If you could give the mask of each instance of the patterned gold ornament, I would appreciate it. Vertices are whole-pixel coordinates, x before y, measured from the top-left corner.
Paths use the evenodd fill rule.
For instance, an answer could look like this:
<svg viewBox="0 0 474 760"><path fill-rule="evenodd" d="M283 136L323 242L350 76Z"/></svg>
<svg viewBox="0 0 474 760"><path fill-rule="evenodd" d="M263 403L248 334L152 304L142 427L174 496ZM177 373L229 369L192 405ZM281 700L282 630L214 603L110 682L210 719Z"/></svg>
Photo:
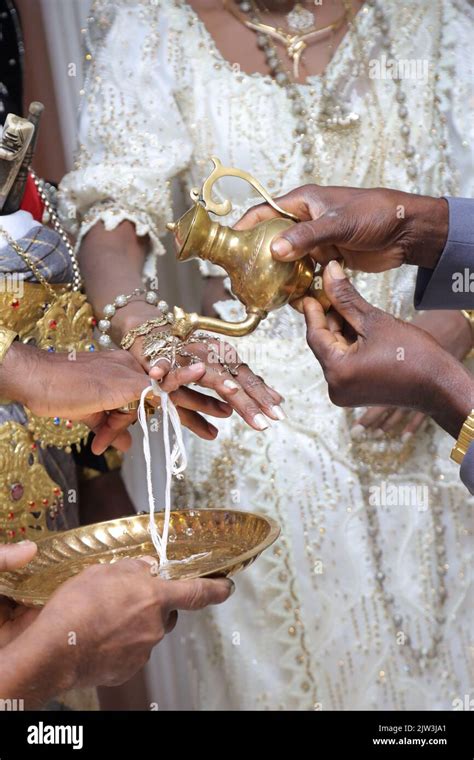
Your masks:
<svg viewBox="0 0 474 760"><path fill-rule="evenodd" d="M43 464L39 461L38 448L30 432L20 422L8 421L0 426L0 543L11 542L27 539L35 540L49 533L46 520L48 512L52 518L63 508L63 491L49 476Z"/></svg>
<svg viewBox="0 0 474 760"><path fill-rule="evenodd" d="M82 293L75 291L68 291L57 297L35 324L31 337L37 347L52 352L67 352L74 359L76 351L93 351L97 348L92 338L92 332L95 322L91 307ZM28 428L42 447L52 446L70 451L73 444L79 447L87 438L90 432L88 427L81 423L57 417L52 418L38 417L25 408L28 421Z"/></svg>

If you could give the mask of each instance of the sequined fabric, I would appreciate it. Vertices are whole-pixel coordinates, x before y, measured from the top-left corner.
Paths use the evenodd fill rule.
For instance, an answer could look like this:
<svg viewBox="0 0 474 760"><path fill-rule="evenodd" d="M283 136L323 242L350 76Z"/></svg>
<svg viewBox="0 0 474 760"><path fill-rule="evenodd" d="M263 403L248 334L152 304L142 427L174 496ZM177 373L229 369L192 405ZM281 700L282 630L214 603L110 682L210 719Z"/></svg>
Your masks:
<svg viewBox="0 0 474 760"><path fill-rule="evenodd" d="M238 349L248 362L285 396L288 420L261 434L249 429L235 417L218 424L222 432L215 443L188 438L189 472L176 494L177 503L204 506L233 506L267 512L282 524L282 540L237 580L237 592L226 605L182 618L175 636L160 645L157 658L160 677L151 687L161 709L452 709L452 700L469 692L470 667L469 538L473 506L449 458L450 440L431 423L406 447L398 440L370 440L361 446L350 439L351 415L329 404L324 378L305 342L302 318L287 307L271 315L253 335L239 340ZM81 125L81 147L76 168L63 182L62 207L82 236L100 218L110 230L125 218L135 222L138 234L150 234L152 253L161 253L165 224L183 211L172 207L171 185L177 178L188 189L199 186L209 169L208 156L216 153L224 164L250 171L276 196L304 182L302 145L294 139L295 119L285 92L269 76L244 74L224 60L196 13L184 2L100 2L93 7L91 59ZM396 187L408 191L473 195L471 65L466 54L473 25L473 8L463 1L421 0L416 3L387 1L382 4L390 22L390 35L397 58L428 60L431 74L426 84L408 80L404 91L419 178L409 177L393 81L368 77L365 65L384 54L383 37L375 30L373 5L365 5L328 67L326 82L360 117L360 125L343 132L322 130L317 123L322 84L317 76L299 87L306 104L316 152L314 181L323 184ZM406 319L412 318L415 271L408 267L382 275L354 275L356 286L370 302ZM428 488L428 506L371 504L372 488L383 490L384 483ZM258 199L242 184L224 179L216 189L216 198L236 201L229 224ZM144 483L138 439L127 466L132 472L137 506L146 502L139 483ZM361 67L358 77L353 76L354 61ZM215 269L202 268L205 275L218 274Z"/></svg>

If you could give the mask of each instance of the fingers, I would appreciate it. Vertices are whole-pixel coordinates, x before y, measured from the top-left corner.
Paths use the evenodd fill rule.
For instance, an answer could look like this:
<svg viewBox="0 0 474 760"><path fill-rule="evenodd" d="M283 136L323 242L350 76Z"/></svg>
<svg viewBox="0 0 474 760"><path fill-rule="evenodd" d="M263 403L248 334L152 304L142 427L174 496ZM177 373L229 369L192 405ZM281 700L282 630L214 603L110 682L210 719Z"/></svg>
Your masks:
<svg viewBox="0 0 474 760"><path fill-rule="evenodd" d="M276 217L280 216L276 210L266 203L262 203L250 208L233 227L235 230L243 230L250 229L261 222Z"/></svg>
<svg viewBox="0 0 474 760"><path fill-rule="evenodd" d="M386 434L391 433L398 429L403 443L407 442L420 428L426 418L422 412L414 412L409 409L379 406L369 408L355 423L351 430L351 437L358 441L365 433L372 432L372 437L376 439L381 438Z"/></svg>
<svg viewBox="0 0 474 760"><path fill-rule="evenodd" d="M222 365L217 356L219 347L218 343L209 342L205 344L196 343L189 347L190 352L197 356L206 356L206 371L199 381L200 386L211 389L220 396L252 427L256 430L264 430L270 426L264 415L276 420L284 419L284 413L280 406L282 398L276 391L268 386L245 365L241 364L238 355L230 345L225 344L227 365ZM238 364L237 375L232 375L225 367L236 368Z"/></svg>
<svg viewBox="0 0 474 760"><path fill-rule="evenodd" d="M34 542L28 541L25 541L14 544L10 544L0 545L0 572L10 572L21 568L28 564L33 558L37 551L37 546Z"/></svg>
<svg viewBox="0 0 474 760"><path fill-rule="evenodd" d="M405 442L409 440L422 426L426 419L426 415L421 412L413 412L407 424L404 428L402 432L402 441Z"/></svg>
<svg viewBox="0 0 474 760"><path fill-rule="evenodd" d="M149 376L153 379L159 381L162 389L168 393L175 391L183 385L198 382L206 371L206 366L203 362L199 362L180 367L170 372L170 363L166 360L160 360L149 372Z"/></svg>
<svg viewBox="0 0 474 760"><path fill-rule="evenodd" d="M204 414L220 418L225 418L231 416L233 412L232 407L226 402L216 399L212 396L201 393L193 389L187 388L181 388L170 394L170 396L174 404L183 408L200 412Z"/></svg>
<svg viewBox="0 0 474 760"><path fill-rule="evenodd" d="M261 407L257 401L245 391L240 383L239 378L231 376L228 372L220 373L212 369L207 371L199 383L203 386L212 389L228 402L232 407L253 429L261 431L266 429L270 426L263 413Z"/></svg>
<svg viewBox="0 0 474 760"><path fill-rule="evenodd" d="M184 581L173 580L169 581L162 581L160 592L164 601L164 606L169 610L177 609L186 610L200 610L212 604L220 604L227 600L233 592L235 588L234 583L229 579L224 578L220 579L200 579Z"/></svg>
<svg viewBox="0 0 474 760"><path fill-rule="evenodd" d="M284 195L274 199L275 203L282 209L291 213L299 219L305 220L309 220L319 206L322 202L322 197L325 192L325 188L320 188L313 184L309 184L297 188ZM248 210L245 214L233 228L240 230L249 229L261 222L281 215L267 203L262 203L255 206ZM310 204L313 211L313 213L310 212Z"/></svg>
<svg viewBox="0 0 474 760"><path fill-rule="evenodd" d="M356 439L361 436L370 429L374 430L379 429L380 431L377 437L383 436L382 425L394 410L390 407L382 406L375 406L369 408L356 422L351 431L352 437Z"/></svg>
<svg viewBox="0 0 474 760"><path fill-rule="evenodd" d="M325 292L331 302L333 307L349 324L359 334L364 334L364 325L368 314L377 310L365 301L348 279L339 263L335 261L331 261L324 270L323 277L323 283Z"/></svg>
<svg viewBox="0 0 474 760"><path fill-rule="evenodd" d="M281 420L285 419L285 415L281 406L282 398L274 389L269 388L261 377L253 373L249 366L244 364L239 368L237 379L240 385L250 398L254 400L267 416L274 420Z"/></svg>
<svg viewBox="0 0 474 760"><path fill-rule="evenodd" d="M177 407L177 411L182 424L194 433L199 437L205 440L214 440L218 434L217 428L207 421L198 413L181 407Z"/></svg>
<svg viewBox="0 0 474 760"><path fill-rule="evenodd" d="M102 454L111 444L121 452L127 451L131 444L131 437L127 427L136 419L136 412L128 414L114 411L109 413L99 413L85 418L84 421L91 429L95 434L91 446L92 452L97 455Z"/></svg>
<svg viewBox="0 0 474 760"><path fill-rule="evenodd" d="M321 364L324 367L330 355L336 350L343 352L348 344L339 332L335 332L330 328L334 326L334 321L330 324L322 306L315 298L308 297L303 300L303 308L307 329L307 341L316 358Z"/></svg>

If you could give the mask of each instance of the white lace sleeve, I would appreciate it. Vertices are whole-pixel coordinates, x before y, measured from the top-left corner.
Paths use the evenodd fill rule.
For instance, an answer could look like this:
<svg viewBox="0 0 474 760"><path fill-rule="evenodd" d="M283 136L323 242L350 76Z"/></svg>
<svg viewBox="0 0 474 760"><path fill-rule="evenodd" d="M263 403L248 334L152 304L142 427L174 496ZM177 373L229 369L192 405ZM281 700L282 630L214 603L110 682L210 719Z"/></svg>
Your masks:
<svg viewBox="0 0 474 760"><path fill-rule="evenodd" d="M172 219L170 182L190 161L192 146L173 94L173 78L167 61L166 48L167 21L161 18L156 6L130 0L96 0L91 12L88 44L90 61L80 121L78 158L74 168L61 182L60 203L61 215L71 231L78 235L78 243L98 220L102 220L107 230L111 230L124 220L133 221L139 236L149 235L152 253L164 253L159 237L166 233L166 223Z"/></svg>

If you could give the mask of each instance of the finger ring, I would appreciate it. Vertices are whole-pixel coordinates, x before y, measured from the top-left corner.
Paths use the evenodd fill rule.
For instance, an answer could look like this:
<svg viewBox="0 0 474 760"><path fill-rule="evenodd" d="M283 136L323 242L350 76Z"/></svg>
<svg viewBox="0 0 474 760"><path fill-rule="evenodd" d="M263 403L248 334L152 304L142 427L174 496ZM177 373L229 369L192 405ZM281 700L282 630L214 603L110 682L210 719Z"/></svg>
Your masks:
<svg viewBox="0 0 474 760"><path fill-rule="evenodd" d="M139 405L139 401L134 401L120 407L115 411L117 411L124 414L128 414L132 412L137 411Z"/></svg>

